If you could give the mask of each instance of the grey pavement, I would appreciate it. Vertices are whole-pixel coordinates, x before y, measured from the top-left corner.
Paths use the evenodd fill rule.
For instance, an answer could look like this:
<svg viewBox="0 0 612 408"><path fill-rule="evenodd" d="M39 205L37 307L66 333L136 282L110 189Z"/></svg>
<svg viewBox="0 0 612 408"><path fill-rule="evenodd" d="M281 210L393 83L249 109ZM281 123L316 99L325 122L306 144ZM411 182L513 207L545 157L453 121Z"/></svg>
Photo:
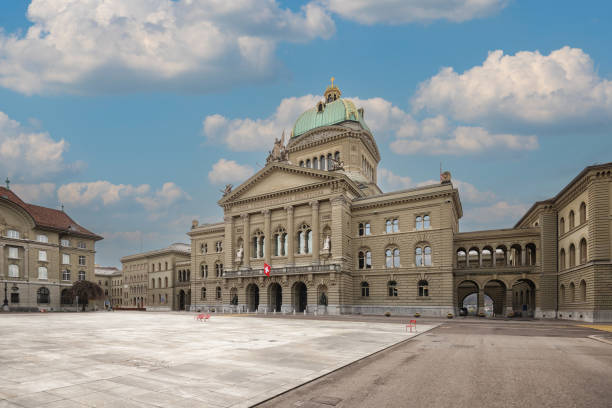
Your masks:
<svg viewBox="0 0 612 408"><path fill-rule="evenodd" d="M208 323L196 322L192 313L171 313L118 312L90 313L0 314L0 407L127 407L248 407L414 336L405 331L402 320L384 321L358 321L262 318L229 316L213 316ZM420 332L434 327L437 323L419 325Z"/></svg>
<svg viewBox="0 0 612 408"><path fill-rule="evenodd" d="M612 344L598 341L588 336L605 336L605 332L584 328L576 324L556 321L486 320L468 318L444 322L434 329L407 342L401 343L373 356L361 360L324 377L258 405L262 408L285 407L315 408L408 407L571 407L612 408Z"/></svg>

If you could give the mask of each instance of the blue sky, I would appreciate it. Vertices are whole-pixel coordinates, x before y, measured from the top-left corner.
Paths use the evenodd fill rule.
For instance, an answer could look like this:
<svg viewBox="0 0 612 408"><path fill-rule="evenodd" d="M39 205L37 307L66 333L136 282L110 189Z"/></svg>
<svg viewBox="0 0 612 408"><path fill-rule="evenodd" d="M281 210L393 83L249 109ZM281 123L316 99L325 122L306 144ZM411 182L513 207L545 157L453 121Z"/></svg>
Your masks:
<svg viewBox="0 0 612 408"><path fill-rule="evenodd" d="M382 153L378 180L384 191L416 186L438 178L439 164L451 171L461 193L464 212L461 230L511 227L533 202L554 195L586 165L612 161L612 57L608 51L612 33L612 6L607 2L422 0L321 0L285 2L243 0L233 2L122 0L4 0L0 4L0 176L9 175L16 191L27 201L58 208L63 202L67 212L81 224L107 237L97 245L99 264L118 265L120 256L189 239L185 234L194 218L206 223L222 219L222 210L215 204L225 183L238 184L262 165L275 137L291 127L298 114L314 104L334 75L343 95L363 106Z"/></svg>

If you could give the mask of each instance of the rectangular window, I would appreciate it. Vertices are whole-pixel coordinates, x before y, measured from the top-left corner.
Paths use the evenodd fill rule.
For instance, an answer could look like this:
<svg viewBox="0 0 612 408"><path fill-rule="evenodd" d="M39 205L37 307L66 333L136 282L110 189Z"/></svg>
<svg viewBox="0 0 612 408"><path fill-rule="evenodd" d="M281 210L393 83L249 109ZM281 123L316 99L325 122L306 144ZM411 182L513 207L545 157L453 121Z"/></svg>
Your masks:
<svg viewBox="0 0 612 408"><path fill-rule="evenodd" d="M62 264L66 265L70 264L70 255L66 254L62 254Z"/></svg>
<svg viewBox="0 0 612 408"><path fill-rule="evenodd" d="M397 219L393 219L393 232L399 232L399 220Z"/></svg>
<svg viewBox="0 0 612 408"><path fill-rule="evenodd" d="M38 270L38 279L41 279L46 280L47 278L47 268L45 267L39 267Z"/></svg>
<svg viewBox="0 0 612 408"><path fill-rule="evenodd" d="M38 235L37 236L37 241L43 243L48 243L48 236L46 235L40 234Z"/></svg>
<svg viewBox="0 0 612 408"><path fill-rule="evenodd" d="M14 304L18 304L19 302L19 293L11 293L11 303Z"/></svg>
<svg viewBox="0 0 612 408"><path fill-rule="evenodd" d="M7 232L7 236L8 238L19 239L20 237L19 231L14 230L10 229Z"/></svg>
<svg viewBox="0 0 612 408"><path fill-rule="evenodd" d="M17 259L19 258L18 253L18 248L14 247L8 247L8 258L13 259Z"/></svg>
<svg viewBox="0 0 612 408"><path fill-rule="evenodd" d="M64 270L62 273L62 280L65 281L71 281L70 270Z"/></svg>
<svg viewBox="0 0 612 408"><path fill-rule="evenodd" d="M19 269L18 265L12 264L11 263L8 267L8 276L11 277L15 278L19 277Z"/></svg>
<svg viewBox="0 0 612 408"><path fill-rule="evenodd" d="M67 239L61 239L61 246L68 247L70 246L70 241Z"/></svg>
<svg viewBox="0 0 612 408"><path fill-rule="evenodd" d="M86 265L86 257L84 256L79 256L79 262L78 260L79 265L84 266Z"/></svg>
<svg viewBox="0 0 612 408"><path fill-rule="evenodd" d="M38 255L39 253L38 260L41 261L46 262L47 260L47 252L45 251L39 250Z"/></svg>
<svg viewBox="0 0 612 408"><path fill-rule="evenodd" d="M365 226L365 235L367 236L371 235L371 230L370 223L366 223Z"/></svg>
<svg viewBox="0 0 612 408"><path fill-rule="evenodd" d="M82 249L86 249L86 245L84 241L79 241L77 245L78 247L78 248Z"/></svg>

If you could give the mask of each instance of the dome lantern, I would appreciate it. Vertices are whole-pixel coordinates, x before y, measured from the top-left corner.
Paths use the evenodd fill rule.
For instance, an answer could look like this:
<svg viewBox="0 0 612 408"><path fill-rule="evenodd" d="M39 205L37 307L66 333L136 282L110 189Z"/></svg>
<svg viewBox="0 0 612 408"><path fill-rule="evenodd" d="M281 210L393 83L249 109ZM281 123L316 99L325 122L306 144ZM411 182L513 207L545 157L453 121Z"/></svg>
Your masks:
<svg viewBox="0 0 612 408"><path fill-rule="evenodd" d="M331 85L327 87L324 93L324 98L326 103L330 103L336 100L341 97L341 92L337 86L334 83L335 78L331 76Z"/></svg>

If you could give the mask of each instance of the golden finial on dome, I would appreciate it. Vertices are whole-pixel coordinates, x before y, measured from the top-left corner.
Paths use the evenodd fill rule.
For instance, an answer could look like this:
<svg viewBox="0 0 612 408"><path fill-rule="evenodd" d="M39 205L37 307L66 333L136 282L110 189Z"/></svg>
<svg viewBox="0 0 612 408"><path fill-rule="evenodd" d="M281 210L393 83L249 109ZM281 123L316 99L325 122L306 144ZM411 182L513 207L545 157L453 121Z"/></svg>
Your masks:
<svg viewBox="0 0 612 408"><path fill-rule="evenodd" d="M331 85L327 87L324 94L324 98L326 103L328 103L332 102L336 100L341 97L341 92L338 87L334 84L335 78L336 77L331 77Z"/></svg>

